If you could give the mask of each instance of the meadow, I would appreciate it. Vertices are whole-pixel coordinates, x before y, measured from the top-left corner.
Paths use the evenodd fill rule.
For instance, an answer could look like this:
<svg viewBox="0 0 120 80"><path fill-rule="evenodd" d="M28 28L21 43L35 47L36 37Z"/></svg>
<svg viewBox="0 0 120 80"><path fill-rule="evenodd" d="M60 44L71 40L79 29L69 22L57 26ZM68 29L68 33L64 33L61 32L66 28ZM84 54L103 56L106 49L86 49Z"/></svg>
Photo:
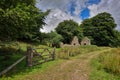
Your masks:
<svg viewBox="0 0 120 80"><path fill-rule="evenodd" d="M68 61L71 60L76 57L80 55L82 55L97 51L98 52L103 50L112 49L112 50L101 53L99 56L91 60L90 67L91 65L92 71L90 73L90 80L101 80L99 79L108 80L120 80L120 53L119 48L102 47L94 46L96 45L92 45L90 46L86 46L72 47L74 46L61 48L56 48L56 59L53 61L48 62L35 66L31 67L27 67L26 64L26 60L24 60L7 73L0 78L0 79L5 80L19 80L23 79L23 80L27 79L24 77L29 76L35 74L41 73L45 74L45 72L52 68L52 69L57 65L64 64L64 63L67 59ZM46 46L42 45L28 44L20 42L13 43L11 42L10 44L6 43L6 46L1 46L0 51L2 54L0 56L0 60L2 65L0 65L0 71L4 70L7 67L13 63L24 55L25 55L26 49L27 46L31 46L35 48L47 48L51 50L53 48ZM78 58L80 58L79 56ZM9 55L6 55L7 54Z"/></svg>
<svg viewBox="0 0 120 80"><path fill-rule="evenodd" d="M101 80L99 79L108 80L120 80L120 48L115 48L110 51L105 52L101 54L96 58L92 59L91 64L93 69L90 76L90 80Z"/></svg>

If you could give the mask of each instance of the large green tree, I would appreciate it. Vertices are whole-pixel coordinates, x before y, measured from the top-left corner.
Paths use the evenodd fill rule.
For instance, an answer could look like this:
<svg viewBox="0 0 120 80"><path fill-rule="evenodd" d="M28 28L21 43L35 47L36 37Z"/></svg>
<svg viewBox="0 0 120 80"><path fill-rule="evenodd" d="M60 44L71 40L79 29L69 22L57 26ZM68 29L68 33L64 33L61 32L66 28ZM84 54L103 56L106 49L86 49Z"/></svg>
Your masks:
<svg viewBox="0 0 120 80"><path fill-rule="evenodd" d="M116 32L115 28L116 26L114 19L111 15L111 14L104 12L102 13L100 13L94 17L89 19L84 20L80 26L81 28L82 26L83 30L84 36L87 36L91 38L93 44L100 46L110 46L115 45L118 41L119 40L117 35L115 34L120 32Z"/></svg>
<svg viewBox="0 0 120 80"><path fill-rule="evenodd" d="M44 22L44 20L45 16L50 12L43 12L39 10L39 9L35 7L35 0L3 0L1 1L0 2L0 40L4 41L7 40L35 40L39 34L40 30L41 27L42 29L42 25L46 24Z"/></svg>
<svg viewBox="0 0 120 80"><path fill-rule="evenodd" d="M63 42L66 43L70 43L73 37L76 36L80 39L79 40L83 37L82 28L79 27L78 23L74 22L76 21L70 20L66 20L58 24L57 28L55 29L58 34L62 35L63 39L64 38Z"/></svg>
<svg viewBox="0 0 120 80"><path fill-rule="evenodd" d="M19 4L34 5L32 6L34 6L36 2L36 0L0 0L0 8L4 9L4 10L9 8L10 10L10 8L14 8Z"/></svg>

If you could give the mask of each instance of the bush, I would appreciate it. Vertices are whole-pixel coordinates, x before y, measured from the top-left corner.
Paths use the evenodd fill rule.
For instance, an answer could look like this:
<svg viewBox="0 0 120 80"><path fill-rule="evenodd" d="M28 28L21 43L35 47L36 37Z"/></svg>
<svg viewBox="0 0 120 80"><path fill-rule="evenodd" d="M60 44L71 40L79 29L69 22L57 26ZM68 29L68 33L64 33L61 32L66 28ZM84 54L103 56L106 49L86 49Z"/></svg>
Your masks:
<svg viewBox="0 0 120 80"><path fill-rule="evenodd" d="M23 52L23 50L21 48L20 44L21 46L21 44L17 42L4 42L0 43L0 55L12 55L10 54L20 53L22 51Z"/></svg>
<svg viewBox="0 0 120 80"><path fill-rule="evenodd" d="M12 54L17 52L17 49L15 48L7 47L3 47L1 48L0 49L0 55L5 55Z"/></svg>

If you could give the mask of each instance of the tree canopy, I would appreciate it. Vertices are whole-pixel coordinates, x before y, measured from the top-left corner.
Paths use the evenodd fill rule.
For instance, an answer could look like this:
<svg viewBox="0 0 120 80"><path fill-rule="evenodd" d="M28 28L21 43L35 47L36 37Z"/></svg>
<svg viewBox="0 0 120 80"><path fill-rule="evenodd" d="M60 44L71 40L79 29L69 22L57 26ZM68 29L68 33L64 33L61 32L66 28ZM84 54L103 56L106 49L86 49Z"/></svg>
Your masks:
<svg viewBox="0 0 120 80"><path fill-rule="evenodd" d="M34 6L36 2L36 0L1 0L0 3L0 8L2 8L4 10L8 9L9 7L9 9L14 8L18 5L24 4L29 5L30 5Z"/></svg>
<svg viewBox="0 0 120 80"><path fill-rule="evenodd" d="M88 36L90 39L91 37L92 43L93 44L100 46L108 46L115 45L115 43L117 43L119 39L117 38L120 37L116 35L116 33L120 33L119 32L115 30L116 26L115 22L112 16L111 15L111 14L105 12L101 13L92 18L84 20L80 26L81 28L82 26L83 30L84 36Z"/></svg>
<svg viewBox="0 0 120 80"><path fill-rule="evenodd" d="M7 40L26 40L24 39L30 40L35 39L38 37L35 35L38 35L40 31L40 27L41 29L43 24L44 25L45 24L44 20L45 16L49 13L49 11L47 12L43 12L39 10L39 9L35 7L35 0L4 0L0 1L0 40L4 41Z"/></svg>
<svg viewBox="0 0 120 80"><path fill-rule="evenodd" d="M58 47L59 47L60 42L63 40L63 37L59 34L56 32L51 31L50 33L47 33L49 41L48 39L48 42L52 44L51 45L55 47L55 46Z"/></svg>
<svg viewBox="0 0 120 80"><path fill-rule="evenodd" d="M82 28L79 27L78 23L74 22L76 21L70 20L66 20L62 22L58 24L58 25L55 30L56 30L57 33L61 35L62 35L63 39L64 39L63 42L66 43L70 43L73 37L76 36L80 39L79 40L83 37Z"/></svg>

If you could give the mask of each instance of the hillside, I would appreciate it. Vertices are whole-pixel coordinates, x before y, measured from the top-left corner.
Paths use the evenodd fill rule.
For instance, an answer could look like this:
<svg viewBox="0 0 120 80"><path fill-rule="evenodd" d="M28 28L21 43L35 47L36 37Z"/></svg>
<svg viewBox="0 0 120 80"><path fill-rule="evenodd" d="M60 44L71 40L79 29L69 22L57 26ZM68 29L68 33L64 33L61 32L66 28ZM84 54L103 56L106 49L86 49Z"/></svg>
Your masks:
<svg viewBox="0 0 120 80"><path fill-rule="evenodd" d="M73 48L75 50L71 50L73 49L71 48L66 50L69 50L78 54L72 54L72 56L69 56L64 53L66 49L65 48L63 49L57 49L56 54L56 60L48 62L35 66L34 66L30 68L23 67L24 63L23 65L24 62L20 63L19 66L19 67L14 68L12 71L12 75L6 76L1 77L2 80L97 80L101 79L102 75L100 76L99 77L100 73L96 74L95 73L96 70L99 66L98 64L96 69L95 65L95 64L99 63L98 62L94 60L98 56L106 52L110 52L114 50L114 48L105 47L89 46L82 46L78 48ZM114 78L110 80L119 80L120 78L120 77L116 75L116 74L111 77L112 74L104 71L104 74L108 74L109 75L104 75L104 77L107 77L103 80L107 80L111 78ZM100 70L99 68L100 72L102 70L102 66ZM79 53L77 52L78 50L79 52ZM92 66L91 64L92 62Z"/></svg>

